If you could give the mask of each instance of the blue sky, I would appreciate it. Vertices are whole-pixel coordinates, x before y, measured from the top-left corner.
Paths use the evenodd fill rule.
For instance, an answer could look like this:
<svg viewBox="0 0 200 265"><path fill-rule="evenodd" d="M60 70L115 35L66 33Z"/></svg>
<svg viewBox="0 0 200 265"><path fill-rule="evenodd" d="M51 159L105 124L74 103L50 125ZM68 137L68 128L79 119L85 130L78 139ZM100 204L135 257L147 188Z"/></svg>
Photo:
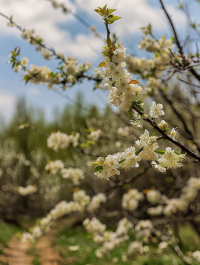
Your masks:
<svg viewBox="0 0 200 265"><path fill-rule="evenodd" d="M53 9L50 3L45 0L0 0L0 11L8 16L13 15L13 20L19 25L28 29L34 28L38 34L45 39L45 43L49 46L53 46L57 51L77 58L79 62L91 61L93 69L102 61L101 54L101 47L104 45L102 41L94 36L92 32L86 28L70 14L66 15L62 14L61 10ZM52 91L48 90L46 86L39 86L28 84L26 86L22 80L23 73L14 73L11 68L7 63L9 59L8 54L17 46L21 48L21 57L28 57L31 64L35 64L41 66L45 64L52 68L56 68L56 61L48 62L41 57L40 52L36 52L34 46L30 45L20 37L20 32L14 28L10 28L6 26L7 22L3 17L0 17L0 32L1 36L0 51L0 114L4 115L5 119L9 119L12 115L17 98L22 96L26 98L27 103L44 109L47 115L48 119L51 119L55 107L59 108L63 108L67 101L63 98L57 95ZM144 56L137 48L139 39L143 36L139 28L146 25L150 22L154 29L156 36L160 37L165 34L171 37L171 31L168 25L158 0L70 0L62 0L66 5L90 24L95 26L101 35L105 37L105 31L103 22L98 14L94 10L97 6L101 6L108 3L109 7L117 8L116 14L123 17L122 19L114 23L110 30L116 33L119 38L124 41L127 51ZM91 82L86 81L81 85L76 86L64 92L75 99L77 91L82 91L86 102L92 102L103 108L102 99L106 102L107 96L105 92L99 91L97 93L92 91L93 87ZM183 38L187 33L186 20L184 15L180 10L176 9L177 1L163 0L176 25L179 35ZM197 3L190 6L193 17L198 17Z"/></svg>

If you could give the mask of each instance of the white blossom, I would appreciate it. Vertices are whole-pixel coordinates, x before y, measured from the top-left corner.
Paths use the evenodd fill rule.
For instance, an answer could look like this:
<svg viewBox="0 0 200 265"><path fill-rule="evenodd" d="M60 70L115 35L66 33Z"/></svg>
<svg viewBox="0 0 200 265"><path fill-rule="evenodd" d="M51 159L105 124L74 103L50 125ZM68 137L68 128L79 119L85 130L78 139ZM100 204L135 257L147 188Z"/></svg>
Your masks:
<svg viewBox="0 0 200 265"><path fill-rule="evenodd" d="M155 100L154 102L153 100L152 105L150 108L150 113L149 113L152 118L158 118L160 116L164 115L164 111L161 109L163 109L163 105L161 104L157 104L157 106Z"/></svg>

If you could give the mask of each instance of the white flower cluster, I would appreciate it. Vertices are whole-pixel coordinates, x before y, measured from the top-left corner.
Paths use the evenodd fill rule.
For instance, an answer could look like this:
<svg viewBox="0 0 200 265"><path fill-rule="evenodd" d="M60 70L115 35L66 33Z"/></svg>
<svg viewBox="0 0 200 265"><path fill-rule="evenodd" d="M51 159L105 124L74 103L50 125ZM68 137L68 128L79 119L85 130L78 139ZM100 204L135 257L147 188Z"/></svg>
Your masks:
<svg viewBox="0 0 200 265"><path fill-rule="evenodd" d="M155 67L155 63L154 59L146 60L148 59L142 58L132 57L131 55L127 55L126 59L126 63L127 67L130 72L135 74L144 72L145 71L149 71Z"/></svg>
<svg viewBox="0 0 200 265"><path fill-rule="evenodd" d="M27 187L21 187L21 185L18 189L18 193L23 196L25 196L31 194L32 194L38 191L38 188L37 187L32 185L28 185Z"/></svg>
<svg viewBox="0 0 200 265"><path fill-rule="evenodd" d="M23 57L20 62L21 62L22 67L24 67L28 66L29 59L27 57Z"/></svg>
<svg viewBox="0 0 200 265"><path fill-rule="evenodd" d="M131 256L133 253L138 252L141 254L143 253L143 243L140 241L134 241L130 243L127 251L128 256Z"/></svg>
<svg viewBox="0 0 200 265"><path fill-rule="evenodd" d="M161 80L154 77L149 77L147 81L146 87L147 86L145 89L146 91L151 92L153 89L154 91L157 90L161 85Z"/></svg>
<svg viewBox="0 0 200 265"><path fill-rule="evenodd" d="M163 51L167 53L169 53L169 49L171 49L173 48L172 41L171 39L165 40L165 36L164 36L160 39L158 41L150 37L147 36L143 38L142 41L139 42L139 47L140 49L144 49L149 52L153 52L154 53Z"/></svg>
<svg viewBox="0 0 200 265"><path fill-rule="evenodd" d="M198 178L193 177L188 180L187 184L188 185L183 188L180 198L176 198L168 199L167 202L167 206L164 208L163 213L168 216L169 216L178 211L186 211L189 205L197 196L200 189L200 179Z"/></svg>
<svg viewBox="0 0 200 265"><path fill-rule="evenodd" d="M89 139L94 140L92 141L97 141L100 137L102 132L99 128L98 130L94 130L86 137Z"/></svg>
<svg viewBox="0 0 200 265"><path fill-rule="evenodd" d="M161 195L160 191L158 190L151 190L147 192L146 196L148 201L152 204L156 204L167 203L165 202L169 199L164 195ZM158 207L151 207L147 209L147 212L149 215L156 216L162 215L163 211L163 206L161 205L156 206Z"/></svg>
<svg viewBox="0 0 200 265"><path fill-rule="evenodd" d="M141 220L141 222L140 220L136 226L135 225L136 237L140 238L143 237L147 238L151 237L153 226L152 222L149 220Z"/></svg>
<svg viewBox="0 0 200 265"><path fill-rule="evenodd" d="M159 243L158 248L162 250L164 250L166 247L167 249L168 243L164 241L163 241Z"/></svg>
<svg viewBox="0 0 200 265"><path fill-rule="evenodd" d="M21 237L21 241L24 242L29 242L34 243L36 239L42 235L43 233L44 232L49 230L49 226L52 220L51 216L49 215L48 215L40 220L40 224L35 226L30 232L26 232L22 233Z"/></svg>
<svg viewBox="0 0 200 265"><path fill-rule="evenodd" d="M30 242L34 243L35 242L35 238L34 237L31 233L25 232L24 232L21 237L21 241L25 243Z"/></svg>
<svg viewBox="0 0 200 265"><path fill-rule="evenodd" d="M61 65L62 70L63 74L61 72L55 73L51 71L51 69L45 66L40 67L35 65L30 65L30 67L25 74L25 78L24 79L36 84L48 84L48 89L53 89L55 84L63 84L62 88L66 90L66 83L70 83L72 86L76 81L76 74L82 73L91 69L91 63L87 62L77 65L77 60L69 56L65 58L62 53L56 53L49 49L44 47L44 40L38 35L36 35L34 30L26 30L24 29L21 35L26 40L31 44L36 45L36 50L40 50L42 55L45 60L50 60L53 55L58 59L62 60L64 64ZM14 71L19 72L21 69L21 62L15 65ZM64 4L58 4L63 10L67 10ZM60 79L63 77L65 79Z"/></svg>
<svg viewBox="0 0 200 265"><path fill-rule="evenodd" d="M13 68L13 71L18 73L19 72L21 71L22 67L20 64L15 64Z"/></svg>
<svg viewBox="0 0 200 265"><path fill-rule="evenodd" d="M73 198L74 202L79 204L82 207L87 206L89 204L90 200L90 196L88 194L87 196L85 190L79 190L73 193ZM79 210L82 211L85 209L83 207L83 210Z"/></svg>
<svg viewBox="0 0 200 265"><path fill-rule="evenodd" d="M149 136L149 132L146 128L145 131L140 137L140 140L137 140L135 143L138 149L137 152L134 147L127 148L124 152L120 152L113 155L108 155L106 158L100 157L93 164L98 170L94 174L101 178L104 178L108 180L112 176L120 174L119 168L127 169L131 169L133 167L137 167L139 166L138 162L142 159L147 160L152 160L152 167L161 172L165 173L167 168L177 168L182 166L182 163L181 163L185 156L185 154L180 154L176 152L169 147L165 148L167 149L160 154L158 150L156 153L156 150L159 146L157 142L157 136ZM159 158L157 152L161 155ZM153 115L156 117L157 114Z"/></svg>
<svg viewBox="0 0 200 265"><path fill-rule="evenodd" d="M45 169L48 173L53 174L55 174L60 170L64 168L64 165L62 161L60 160L57 160L53 161L49 161L45 167Z"/></svg>
<svg viewBox="0 0 200 265"><path fill-rule="evenodd" d="M124 126L126 127L119 127L117 130L117 134L121 136L129 136L130 132L130 127L128 126Z"/></svg>
<svg viewBox="0 0 200 265"><path fill-rule="evenodd" d="M62 77L61 73L53 73L51 69L46 66L38 67L40 66L33 65L31 64L29 69L25 72L25 76L29 77L29 79L30 83L41 84L46 84L47 82L49 89L53 89L55 84L61 84L63 80L62 81ZM79 74L78 73L87 71L91 68L91 64L88 62L77 65L77 63L76 59L68 56L64 59L64 55L59 53L55 55L58 57L56 58L63 58L65 62L62 66L64 74L66 75L65 79L65 83L69 83L74 84L76 81L75 74ZM44 58L50 60L51 56L50 57L50 52L46 49L44 49L42 54ZM63 85L62 89L66 89L66 85Z"/></svg>
<svg viewBox="0 0 200 265"><path fill-rule="evenodd" d="M146 195L147 199L150 203L155 204L159 202L161 197L161 194L159 190L152 190L148 191Z"/></svg>
<svg viewBox="0 0 200 265"><path fill-rule="evenodd" d="M30 30L25 30L25 29L23 30L21 35L23 39L27 40L30 44L34 45L38 45L36 47L37 50L39 50L42 48L39 46L39 42L41 45L44 41L39 35L35 35L35 33L34 29Z"/></svg>
<svg viewBox="0 0 200 265"><path fill-rule="evenodd" d="M54 74L50 68L46 66L45 65L41 67L31 64L27 70L24 75L24 79L27 79L31 83L42 85L47 83L48 84L48 88L51 89L53 88L53 85L62 83L61 82L61 75L60 73Z"/></svg>
<svg viewBox="0 0 200 265"><path fill-rule="evenodd" d="M157 216L162 215L163 211L163 206L161 205L156 206L158 207L151 207L147 209L147 213L152 216Z"/></svg>
<svg viewBox="0 0 200 265"><path fill-rule="evenodd" d="M106 225L102 224L96 217L93 217L90 221L88 218L84 220L83 224L88 233L95 234L93 235L98 234L102 234L104 233L106 229Z"/></svg>
<svg viewBox="0 0 200 265"><path fill-rule="evenodd" d="M167 131L168 129L168 125L166 121L162 120L158 125L158 127L164 131Z"/></svg>
<svg viewBox="0 0 200 265"><path fill-rule="evenodd" d="M143 194L136 189L129 189L131 190L127 190L129 191L123 195L122 200L122 207L130 211L134 211L133 210L137 209L138 205L138 203L139 201L144 199L144 198Z"/></svg>
<svg viewBox="0 0 200 265"><path fill-rule="evenodd" d="M155 207L151 207L147 209L147 213L150 215L154 216L158 216L162 214L167 215L165 216L170 216L178 211L181 211L186 212L188 208L190 203L196 198L200 189L200 179L192 177L188 180L187 185L183 189L180 197L178 198L173 198L169 199L166 195L161 195L160 191L156 190L151 190L147 192L146 196L148 201L152 204L159 204L159 205Z"/></svg>
<svg viewBox="0 0 200 265"><path fill-rule="evenodd" d="M103 247L101 247L95 251L96 256L100 258L101 258L106 254L108 253L116 247L120 245L126 241L129 240L129 236L127 234L130 229L134 226L125 218L119 221L118 226L116 232L106 231L106 226L101 223L98 219L94 217L92 220L86 219L83 223L87 232L92 233L93 235L93 241L97 243L101 243Z"/></svg>
<svg viewBox="0 0 200 265"><path fill-rule="evenodd" d="M177 154L169 147L167 147L166 150L165 154L160 158L158 160L161 166L167 168L177 168L182 166L183 164L181 163L185 156L185 154Z"/></svg>
<svg viewBox="0 0 200 265"><path fill-rule="evenodd" d="M93 196L89 205L88 206L87 210L90 212L92 212L99 208L101 205L103 203L107 201L107 196L106 198L105 194L101 193L96 194L98 195Z"/></svg>
<svg viewBox="0 0 200 265"><path fill-rule="evenodd" d="M175 141L177 137L178 138L179 135L177 129L175 128L173 128L170 133L170 137L174 139Z"/></svg>
<svg viewBox="0 0 200 265"><path fill-rule="evenodd" d="M143 120L141 115L135 111L133 113L133 117L131 121L130 119L130 124L132 125L134 129L137 129L142 128L143 124Z"/></svg>
<svg viewBox="0 0 200 265"><path fill-rule="evenodd" d="M47 49L43 49L42 53L40 54L42 55L44 59L48 60L52 59L51 58L52 53Z"/></svg>
<svg viewBox="0 0 200 265"><path fill-rule="evenodd" d="M41 219L39 225L37 225L32 229L30 233L26 232L22 233L21 240L24 242L35 242L36 238L41 236L44 232L49 230L50 228L50 224L57 219L73 212L83 212L86 208L88 205L90 201L90 196L86 195L85 191L83 190L78 190L73 193L73 201L68 202L64 201L59 202L50 212L47 216Z"/></svg>
<svg viewBox="0 0 200 265"><path fill-rule="evenodd" d="M74 185L79 185L80 183L80 181L78 180L84 179L84 174L82 170L77 168L71 168L71 167L67 169L65 168L64 167L61 171L62 177L65 179L71 179Z"/></svg>
<svg viewBox="0 0 200 265"><path fill-rule="evenodd" d="M145 131L140 137L140 140L138 140L135 142L137 147L140 148L142 148L142 150L139 155L141 159L147 160L151 160L154 161L158 159L158 155L155 152L155 151L159 146L157 142L156 141L156 136L149 136L149 132L146 128Z"/></svg>
<svg viewBox="0 0 200 265"><path fill-rule="evenodd" d="M63 149L67 148L70 144L71 143L75 148L78 144L78 140L80 136L80 134L79 133L68 135L59 131L57 132L53 133L48 137L47 141L47 145L48 147L53 149L54 151L58 151L58 149Z"/></svg>
<svg viewBox="0 0 200 265"><path fill-rule="evenodd" d="M142 87L137 85L138 84L132 84L130 83L131 79L131 75L122 67L125 67L126 51L124 47L122 42L117 41L116 44L117 49L114 51L114 55L112 57L112 62L106 62L106 67L103 67L101 73L100 71L100 75L103 79L103 82L105 89L110 90L110 93L108 97L109 99L109 104L117 106L120 106L120 108L128 111L131 105L131 100L136 101L141 99L143 95L143 91Z"/></svg>
<svg viewBox="0 0 200 265"><path fill-rule="evenodd" d="M140 156L135 155L135 149L134 147L130 147L125 150L125 152L119 153L121 152L114 154L116 155L109 155L104 159L103 157L99 157L95 163L103 168L102 169L100 172L93 173L96 175L101 178L104 178L108 180L112 176L121 174L120 173L120 170L119 172L118 168L129 169L133 167L137 167L139 166L137 162L141 160Z"/></svg>
<svg viewBox="0 0 200 265"><path fill-rule="evenodd" d="M165 40L165 36L160 39L157 41L150 37L146 36L145 37L140 43L139 46L140 49L145 49L149 52L153 52L156 54L155 55L152 59L148 60L144 58L142 58L132 57L131 55L127 55L127 57L126 61L128 70L132 73L136 73L143 74L150 72L150 74L152 74L152 70L157 70L155 71L154 71L155 77L149 77L147 83L147 87L145 90L150 93L153 89L154 91L161 86L161 80L157 79L160 75L162 70L168 68L170 61L170 50L173 46L172 41L171 39ZM148 28L143 28L142 31L147 35L151 34Z"/></svg>
<svg viewBox="0 0 200 265"><path fill-rule="evenodd" d="M200 262L200 251L196 251L192 253L192 257L196 260Z"/></svg>
<svg viewBox="0 0 200 265"><path fill-rule="evenodd" d="M161 104L157 104L157 106L155 100L154 102L153 100L152 105L150 108L150 113L149 113L152 118L157 118L163 115L164 115L164 111L161 109L163 109L163 105Z"/></svg>

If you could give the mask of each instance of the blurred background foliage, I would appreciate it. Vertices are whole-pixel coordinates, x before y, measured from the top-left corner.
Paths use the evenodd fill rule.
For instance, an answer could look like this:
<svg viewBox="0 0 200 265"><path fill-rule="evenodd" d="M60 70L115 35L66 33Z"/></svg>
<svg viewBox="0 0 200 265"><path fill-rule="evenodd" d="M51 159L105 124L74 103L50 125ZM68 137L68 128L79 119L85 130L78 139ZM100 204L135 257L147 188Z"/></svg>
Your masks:
<svg viewBox="0 0 200 265"><path fill-rule="evenodd" d="M99 156L112 154L131 146L140 135L140 130L136 130L130 125L129 118L124 112L117 112L108 106L103 109L99 110L94 106L87 106L87 110L84 109L84 100L83 95L78 94L76 100L80 104L66 104L66 107L61 111L55 110L51 121L47 121L43 109L37 109L32 106L27 106L25 99L20 99L16 105L15 113L10 123L1 122L1 128L0 135L1 139L0 160L0 217L7 221L18 222L24 218L21 217L36 218L42 216L57 204L60 200L71 200L74 185L69 180L63 179L60 174L52 175L47 173L44 168L48 161L58 159L63 161L66 167L81 168L84 172L85 178L81 183L80 187L85 189L88 194L92 196L99 192L106 192L110 184L97 179L93 172L92 163ZM132 182L122 185L120 189L115 189L115 195L113 200L111 199L105 205L107 209L104 215L99 213L104 222L114 219L106 215L109 211L118 210L119 214L114 222L120 219L122 211L121 206L121 198L124 192L131 188L136 188L145 193L145 189L156 188L168 196L173 196L173 193L179 194L185 182L189 177L198 175L198 167L187 161L183 167L177 170L168 170L166 174L160 173L151 168L149 162L143 161L141 167L132 171L123 171L121 175L113 177L113 183L118 182L139 174L139 177ZM180 130L180 141L196 151L197 147L184 131L184 124L176 115L172 115L175 109L184 117L184 121L189 127L192 122L188 113L188 109L185 109L174 100L166 102L164 95L163 98L159 98L159 102L163 103L165 107L165 119L171 127L177 126ZM47 138L50 133L56 130L69 134L74 131L81 134L81 141L86 147L75 149L68 149L55 152L47 147ZM24 197L18 194L17 189L20 185L24 187L31 184L38 186L38 192ZM87 137L90 129L102 129L102 134L100 140L87 146ZM180 94L180 88L178 84L174 84L167 93L176 95L176 99ZM125 128L129 130L127 135L121 135L117 132L120 126L126 134ZM143 210L142 213L135 214L140 218L149 218ZM192 114L199 118L199 109L194 106L194 110ZM162 151L167 147L166 141L160 140ZM19 129L20 124L27 124L30 126L23 129ZM194 131L198 131L199 123L193 123L196 129ZM146 102L146 108L150 103L149 98ZM199 140L195 135L195 142ZM150 130L152 134L154 130Z"/></svg>

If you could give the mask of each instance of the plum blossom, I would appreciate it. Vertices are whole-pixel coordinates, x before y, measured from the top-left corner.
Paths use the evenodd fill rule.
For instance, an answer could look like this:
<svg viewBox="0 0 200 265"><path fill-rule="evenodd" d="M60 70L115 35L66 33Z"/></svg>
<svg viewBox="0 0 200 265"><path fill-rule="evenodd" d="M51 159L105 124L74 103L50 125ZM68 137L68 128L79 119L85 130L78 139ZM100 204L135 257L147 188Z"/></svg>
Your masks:
<svg viewBox="0 0 200 265"><path fill-rule="evenodd" d="M154 102L153 100L152 105L150 108L150 113L149 113L152 118L157 118L163 115L164 115L164 111L161 109L163 109L163 105L161 104L157 104L157 106L155 100Z"/></svg>

